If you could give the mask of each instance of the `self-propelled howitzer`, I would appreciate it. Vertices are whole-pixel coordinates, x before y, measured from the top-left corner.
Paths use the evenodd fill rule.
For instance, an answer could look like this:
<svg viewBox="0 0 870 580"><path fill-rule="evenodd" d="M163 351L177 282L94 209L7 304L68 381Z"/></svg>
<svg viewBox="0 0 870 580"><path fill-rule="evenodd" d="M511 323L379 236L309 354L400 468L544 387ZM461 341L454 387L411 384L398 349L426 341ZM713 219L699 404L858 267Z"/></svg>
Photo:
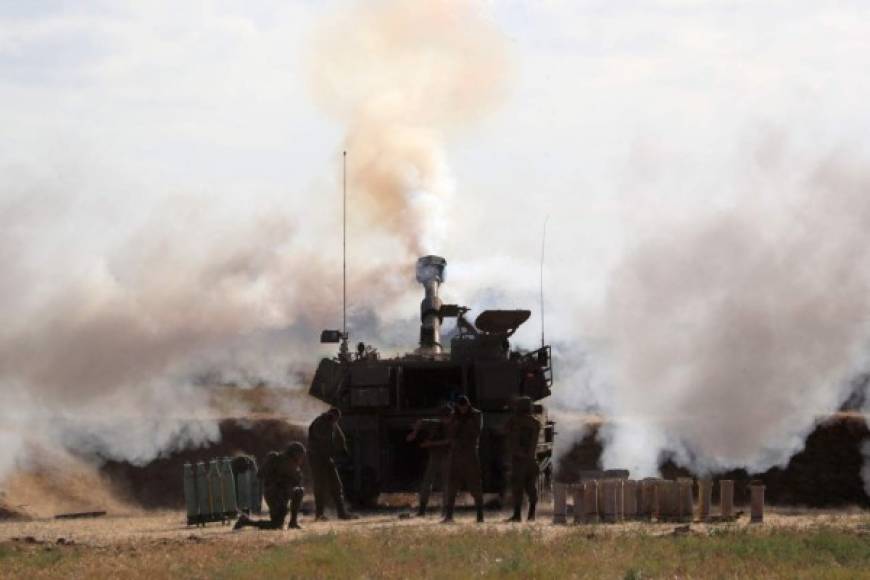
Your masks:
<svg viewBox="0 0 870 580"><path fill-rule="evenodd" d="M445 259L437 256L426 256L418 259L416 273L425 293L421 303L420 345L413 353L393 358L381 358L376 351L360 342L354 354L346 347L347 335L340 331L323 331L321 342L343 342L337 357L321 359L310 389L310 395L342 410L341 426L347 436L349 456L336 462L348 497L359 504L373 503L380 493L412 492L417 490L425 468L427 451L405 439L418 420L437 416L439 408L465 394L483 413L483 429L480 441L480 456L484 492L502 494L507 486L509 462L505 450L503 428L513 410L512 403L519 396L529 396L534 402L534 413L543 425L536 455L541 468L540 487L548 485L552 470L551 463L555 425L539 401L551 395L552 375L550 346L545 346L530 352L512 349L509 339L518 327L530 317L530 310L487 310L478 315L473 324L464 317L470 309L454 304L442 304L438 290L444 281ZM456 319L456 330L447 350L442 343L441 328L444 319Z"/></svg>

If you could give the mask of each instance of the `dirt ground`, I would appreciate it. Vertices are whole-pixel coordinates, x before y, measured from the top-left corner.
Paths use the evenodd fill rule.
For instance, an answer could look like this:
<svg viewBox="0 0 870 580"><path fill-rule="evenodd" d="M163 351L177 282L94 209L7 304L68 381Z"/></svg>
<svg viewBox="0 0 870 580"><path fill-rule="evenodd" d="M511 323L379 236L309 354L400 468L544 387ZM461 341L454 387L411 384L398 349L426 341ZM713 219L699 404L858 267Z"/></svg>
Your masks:
<svg viewBox="0 0 870 580"><path fill-rule="evenodd" d="M408 510L386 509L378 512L362 513L360 520L315 522L311 516L303 516L301 522L304 530L262 531L250 528L234 532L229 525L211 524L205 527L187 527L183 513L176 511L154 511L122 515L108 515L100 518L72 520L38 519L30 521L0 521L0 543L10 542L55 544L72 542L80 546L109 547L113 546L197 542L221 542L256 545L290 541L303 537L348 531L376 534L380 531L400 529L417 532L425 530L438 534L461 533L471 527L478 528L471 510L457 513L457 523L443 526L435 513L424 518L408 517ZM750 524L746 515L731 524L708 524L693 522L687 531L683 524L667 523L629 522L614 524L582 525L591 532L606 534L632 534L665 535L674 533L709 534L719 530L745 529L771 531L781 529L800 530L821 527L830 527L867 533L870 543L870 511L860 509L830 510L768 507L763 524ZM577 525L553 525L551 510L546 507L539 514L538 521L531 524L513 524L502 521L509 515L507 511L487 511L487 521L482 527L495 531L504 530L531 529L545 537L555 537L577 529Z"/></svg>

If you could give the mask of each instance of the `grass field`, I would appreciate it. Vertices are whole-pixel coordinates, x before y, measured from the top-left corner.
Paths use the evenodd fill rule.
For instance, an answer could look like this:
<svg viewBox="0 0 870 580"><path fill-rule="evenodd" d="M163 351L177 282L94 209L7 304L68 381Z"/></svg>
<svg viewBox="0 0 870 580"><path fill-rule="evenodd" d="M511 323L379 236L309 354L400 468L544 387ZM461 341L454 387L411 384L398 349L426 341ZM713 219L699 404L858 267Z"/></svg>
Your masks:
<svg viewBox="0 0 870 580"><path fill-rule="evenodd" d="M197 538L151 541L101 546L72 546L7 542L0 544L0 578L64 577L197 578L269 578L278 577L323 578L346 577L367 578L556 578L724 578L747 577L782 578L870 578L870 535L840 528L821 527L804 530L769 530L725 529L707 533L652 536L638 533L616 534L604 528L577 527L553 537L537 529L490 530L464 524L447 533L417 528L384 529L374 533L353 531L297 536L256 532L257 543Z"/></svg>

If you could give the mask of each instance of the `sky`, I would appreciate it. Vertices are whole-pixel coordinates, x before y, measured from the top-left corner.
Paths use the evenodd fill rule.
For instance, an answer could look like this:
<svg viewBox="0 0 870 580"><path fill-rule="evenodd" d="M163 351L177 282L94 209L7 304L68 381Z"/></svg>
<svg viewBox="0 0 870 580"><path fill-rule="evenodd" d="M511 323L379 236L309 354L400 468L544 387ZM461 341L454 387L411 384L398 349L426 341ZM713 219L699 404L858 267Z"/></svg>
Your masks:
<svg viewBox="0 0 870 580"><path fill-rule="evenodd" d="M289 331L297 346L316 336L313 329L337 325L340 236L340 158L355 125L324 100L319 79L328 78L341 92L348 87L329 75L360 72L343 61L351 52L363 73L376 77L353 31L333 21L337 14L363 15L374 6L356 2L17 2L0 0L0 254L4 264L0 380L3 396L29 408L57 410L61 389L38 386L56 378L49 362L20 364L39 357L40 345L66 327L66 341L42 354L57 358L101 334L80 324L101 311L142 310L131 320L143 337L124 348L154 347L153 362L131 377L118 370L118 384L163 383L179 375L177 360L148 337L168 332L184 359L230 350L250 367L296 364L273 353L265 363L252 354L274 333ZM815 211L841 190L813 189L812 205L798 203L814 168L833 162L860 173L870 155L870 6L863 2L661 0L592 2L493 0L472 4L466 13L498 33L499 75L481 80L469 68L455 85L491 89L479 111L434 128L437 172L450 194L437 201L441 236L424 248L449 260L445 297L475 307L532 307L535 316L517 335L519 344L534 345L540 335L537 302L543 224L547 221L544 274L550 339L564 352L562 405L579 410L634 411L603 391L645 365L619 361L650 349L617 326L651 318L613 316L613 304L637 249L664 238L670 242L661 261L698 240L681 226L747 212L762 246L771 216ZM399 222L369 219L360 181L349 185L351 309L377 308L381 333L395 345L416 340L413 319L420 293L410 277L376 273L390 263L411 273L413 257L394 238ZM783 447L793 453L815 415L835 409L844 391L829 387L860 365L853 350L865 335L857 328L819 377L824 393ZM240 253L258 259L227 276L203 277L199 266L219 255L223 269ZM186 330L147 310L192 313ZM116 362L135 355L117 352L114 338L99 348ZM607 363L578 363L577 350L598 352ZM221 300L230 300L238 317L217 321ZM104 361L79 372L90 385L99 373ZM840 232L836 219L806 226ZM723 463L752 462L742 452ZM239 347L253 335L256 348ZM683 278L702 268L673 272ZM413 23L425 30L426 13ZM196 279L177 277L186 268Z"/></svg>
<svg viewBox="0 0 870 580"><path fill-rule="evenodd" d="M481 7L506 35L512 75L502 101L480 121L451 137L447 152L462 202L451 217L463 231L481 227L490 208L510 205L495 233L498 245L530 266L537 258L543 220L550 213L550 254L554 263L568 258L589 275L581 291L591 299L601 295L603 275L618 252L629 219L661 205L725 204L746 178L734 168L770 140L783 139L799 148L867 150L868 115L862 101L867 92L866 6L861 2L658 2L491 2ZM109 228L126 229L115 217L134 220L167 196L199 193L236 208L335 194L337 153L342 148L343 129L313 101L309 79L311 36L321 18L348 3L334 2L226 2L97 2L71 5L63 2L7 2L0 5L0 127L0 163L10 172L72 185L83 198L83 213L114 213ZM458 247L444 247L455 262L482 258L461 239Z"/></svg>

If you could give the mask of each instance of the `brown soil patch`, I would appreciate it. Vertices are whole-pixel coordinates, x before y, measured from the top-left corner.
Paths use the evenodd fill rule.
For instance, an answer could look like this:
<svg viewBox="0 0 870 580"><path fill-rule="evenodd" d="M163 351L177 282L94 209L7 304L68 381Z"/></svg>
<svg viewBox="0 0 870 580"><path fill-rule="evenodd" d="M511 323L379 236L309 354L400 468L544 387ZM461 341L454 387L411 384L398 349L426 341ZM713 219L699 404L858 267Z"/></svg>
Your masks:
<svg viewBox="0 0 870 580"><path fill-rule="evenodd" d="M348 522L334 521L315 523L310 516L302 516L303 530L262 531L249 528L241 531L233 531L230 526L211 524L203 528L185 526L184 513L177 511L159 511L130 516L112 516L90 520L60 520L46 519L16 522L0 522L0 542L24 541L57 544L62 537L64 543L102 547L136 544L223 542L261 545L277 541L283 542L311 535L351 532L375 534L388 529L424 530L437 534L460 534L471 529L498 531L529 529L546 537L554 537L581 528L596 534L635 534L664 535L673 533L678 524L633 522L576 526L552 524L552 513L548 505L543 507L537 522L520 524L507 523L503 521L509 514L505 511L487 511L487 521L482 527L475 523L472 511L459 512L455 525L442 525L434 514L424 518L403 518L398 511L371 512L363 513L361 519ZM690 527L691 534L705 534L724 529L806 529L823 526L863 531L870 517L866 510L805 510L771 508L766 511L764 524L750 524L746 515L734 523L722 524L693 523Z"/></svg>

